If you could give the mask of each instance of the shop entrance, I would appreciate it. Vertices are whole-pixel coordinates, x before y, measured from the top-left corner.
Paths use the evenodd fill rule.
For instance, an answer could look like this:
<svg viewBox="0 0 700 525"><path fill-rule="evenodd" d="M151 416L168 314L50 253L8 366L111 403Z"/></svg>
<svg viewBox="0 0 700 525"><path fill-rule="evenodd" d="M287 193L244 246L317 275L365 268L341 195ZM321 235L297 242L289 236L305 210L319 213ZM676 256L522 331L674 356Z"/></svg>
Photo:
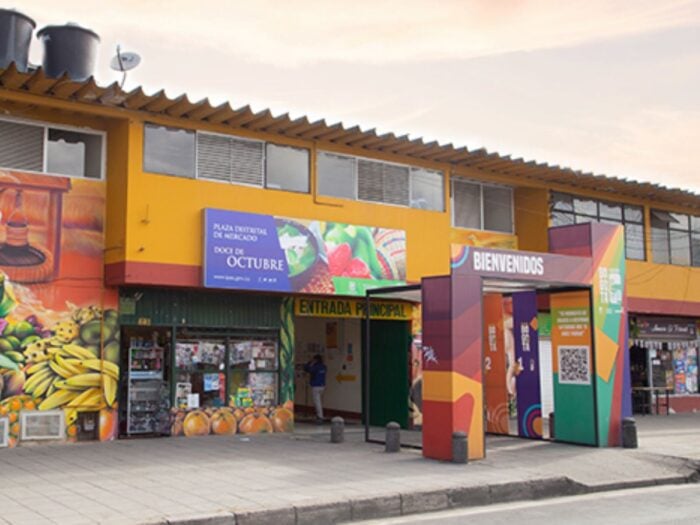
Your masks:
<svg viewBox="0 0 700 525"><path fill-rule="evenodd" d="M321 398L324 420L340 415L349 423L360 421L362 408L361 399L361 372L362 324L360 319L348 318L310 317L296 315L295 322L295 416L298 421L313 420L316 415L309 374L305 368L316 355L320 355L326 368L326 384Z"/></svg>
<svg viewBox="0 0 700 525"><path fill-rule="evenodd" d="M598 441L595 399L597 385L591 379L595 351L591 334L590 291L586 288L557 293L551 286L538 294L535 290L539 285L533 284L533 290L510 293L486 292L482 298L484 331L484 401L486 409L486 433L533 439L555 438L551 421L557 421L556 440L579 444L596 445ZM545 317L551 318L550 307L554 313L554 333L556 365L552 363L552 346L550 338L540 338L540 320L551 338L551 328L545 325ZM548 311L538 314L538 307ZM524 288L526 283L517 283Z"/></svg>
<svg viewBox="0 0 700 525"><path fill-rule="evenodd" d="M498 294L522 301L522 321L516 321L513 305L513 333L531 345L533 324L537 324L537 292L548 292L551 315L552 375L556 441L597 446L620 446L622 439L622 418L631 414L631 405L626 310L624 236L622 227L603 224L581 224L573 226L550 228L549 245L553 253L534 253L461 246L453 247L450 275L424 278L421 284L423 318L422 331L423 382L422 401L423 415L422 452L428 458L452 460L452 441L455 431L468 435L468 455L472 460L485 457L484 433L501 419L500 431L510 433L507 383L500 393L492 393L486 374L488 356L502 360L502 368L497 374L499 389L507 382L505 353L499 353L497 340L498 327L484 326L489 294ZM513 413L518 415L518 433L542 433L542 402L540 389L535 387L537 360L530 347L529 357L522 347L519 357L516 348L513 360L520 372L532 369L531 381L524 391L541 397L514 407ZM512 389L516 395L523 397L516 384Z"/></svg>
<svg viewBox="0 0 700 525"><path fill-rule="evenodd" d="M324 420L340 415L348 423L360 423L367 408L362 399L373 399L369 412L372 424L383 425L390 421L396 421L406 428L409 424L409 411L408 402L410 349L413 308L412 303L395 300L378 301L372 305L372 317L368 325L365 301L361 299L330 297L296 297L295 302L295 416L300 421L316 419L309 367L315 356L320 356L326 368L325 386L321 397ZM367 325L374 341L378 340L367 360ZM364 367L366 361L371 368L368 372ZM371 388L372 396L366 391Z"/></svg>

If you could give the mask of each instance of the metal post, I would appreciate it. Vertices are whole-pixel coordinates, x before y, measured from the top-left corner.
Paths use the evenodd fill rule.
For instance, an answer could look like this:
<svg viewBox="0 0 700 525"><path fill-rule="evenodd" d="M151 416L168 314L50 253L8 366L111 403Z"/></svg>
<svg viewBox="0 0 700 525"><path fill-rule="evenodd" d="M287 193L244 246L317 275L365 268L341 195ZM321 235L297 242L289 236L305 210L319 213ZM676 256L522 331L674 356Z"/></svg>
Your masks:
<svg viewBox="0 0 700 525"><path fill-rule="evenodd" d="M331 443L340 443L344 442L344 421L342 417L337 416L332 418L331 423L331 433L330 437Z"/></svg>
<svg viewBox="0 0 700 525"><path fill-rule="evenodd" d="M635 419L631 417L627 417L622 419L622 446L625 448L637 448L638 446L637 432L636 427L636 423Z"/></svg>
<svg viewBox="0 0 700 525"><path fill-rule="evenodd" d="M555 439L555 413L550 411L549 416L549 429L550 439L553 440Z"/></svg>
<svg viewBox="0 0 700 525"><path fill-rule="evenodd" d="M465 464L468 462L468 438L465 432L458 431L452 433L452 460L454 463Z"/></svg>
<svg viewBox="0 0 700 525"><path fill-rule="evenodd" d="M369 292L366 292L365 303L365 338L362 355L363 385L364 389L363 404L363 414L365 429L365 442L369 441L370 437L369 416L370 399L369 401L370 389L370 339L370 297Z"/></svg>
<svg viewBox="0 0 700 525"><path fill-rule="evenodd" d="M389 422L386 427L385 452L400 452L400 425L395 422Z"/></svg>

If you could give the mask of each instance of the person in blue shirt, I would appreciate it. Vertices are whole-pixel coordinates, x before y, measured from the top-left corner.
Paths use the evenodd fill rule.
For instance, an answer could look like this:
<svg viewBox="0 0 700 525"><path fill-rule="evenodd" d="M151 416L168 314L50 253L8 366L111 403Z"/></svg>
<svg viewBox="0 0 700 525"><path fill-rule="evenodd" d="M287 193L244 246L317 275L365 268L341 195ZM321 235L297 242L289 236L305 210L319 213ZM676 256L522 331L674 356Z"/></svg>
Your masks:
<svg viewBox="0 0 700 525"><path fill-rule="evenodd" d="M309 374L309 381L312 391L312 396L316 414L316 423L323 423L323 416L322 395L324 391L326 383L326 373L327 369L320 354L316 354L311 361L304 366L304 370Z"/></svg>

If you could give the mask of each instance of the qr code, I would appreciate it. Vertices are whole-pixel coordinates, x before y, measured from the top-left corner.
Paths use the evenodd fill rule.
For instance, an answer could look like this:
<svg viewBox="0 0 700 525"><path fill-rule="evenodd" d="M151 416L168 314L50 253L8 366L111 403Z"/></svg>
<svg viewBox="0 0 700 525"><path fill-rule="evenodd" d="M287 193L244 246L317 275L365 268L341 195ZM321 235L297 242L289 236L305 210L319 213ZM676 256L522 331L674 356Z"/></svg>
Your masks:
<svg viewBox="0 0 700 525"><path fill-rule="evenodd" d="M591 381L590 374L590 365L589 360L590 350L588 346L558 346L558 378L560 384L589 385Z"/></svg>

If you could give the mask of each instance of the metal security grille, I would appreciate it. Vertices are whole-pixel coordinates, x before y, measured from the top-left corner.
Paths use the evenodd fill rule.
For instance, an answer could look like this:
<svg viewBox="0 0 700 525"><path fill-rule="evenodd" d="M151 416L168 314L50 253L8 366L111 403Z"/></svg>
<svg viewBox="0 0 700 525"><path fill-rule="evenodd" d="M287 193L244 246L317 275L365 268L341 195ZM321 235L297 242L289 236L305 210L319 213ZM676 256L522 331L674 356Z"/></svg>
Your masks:
<svg viewBox="0 0 700 525"><path fill-rule="evenodd" d="M264 143L260 142L237 139L232 137L199 132L197 136L197 172L198 178L258 186L262 186L264 179Z"/></svg>
<svg viewBox="0 0 700 525"><path fill-rule="evenodd" d="M52 411L25 411L21 412L21 440L35 440L62 439L65 434L65 427L64 414L62 410L56 410Z"/></svg>
<svg viewBox="0 0 700 525"><path fill-rule="evenodd" d="M0 166L13 169L42 172L44 168L44 135L45 131L43 127L4 121L0 121Z"/></svg>

